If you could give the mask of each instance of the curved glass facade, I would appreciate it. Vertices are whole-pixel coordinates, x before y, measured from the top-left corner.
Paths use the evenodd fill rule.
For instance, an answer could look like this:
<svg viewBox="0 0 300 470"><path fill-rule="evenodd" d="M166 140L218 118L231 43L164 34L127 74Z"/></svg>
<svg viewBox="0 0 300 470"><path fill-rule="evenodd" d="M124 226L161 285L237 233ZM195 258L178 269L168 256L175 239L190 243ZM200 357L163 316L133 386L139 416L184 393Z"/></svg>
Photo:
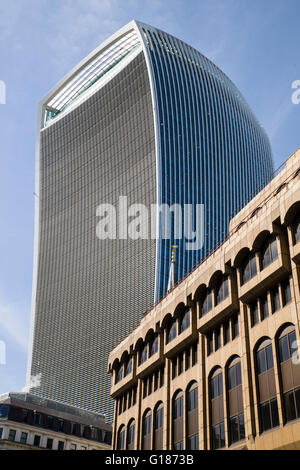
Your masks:
<svg viewBox="0 0 300 470"><path fill-rule="evenodd" d="M226 75L204 56L183 42L163 32L146 25L139 24L145 42L150 64L155 93L155 107L157 111L158 165L159 204L204 204L204 244L200 250L186 251L184 240L165 240L159 237L157 255L156 300L162 297L167 291L171 254L171 247L175 241L179 248L177 253L176 276L179 281L227 236L230 219L272 178L273 170L272 153L268 137L239 91Z"/></svg>

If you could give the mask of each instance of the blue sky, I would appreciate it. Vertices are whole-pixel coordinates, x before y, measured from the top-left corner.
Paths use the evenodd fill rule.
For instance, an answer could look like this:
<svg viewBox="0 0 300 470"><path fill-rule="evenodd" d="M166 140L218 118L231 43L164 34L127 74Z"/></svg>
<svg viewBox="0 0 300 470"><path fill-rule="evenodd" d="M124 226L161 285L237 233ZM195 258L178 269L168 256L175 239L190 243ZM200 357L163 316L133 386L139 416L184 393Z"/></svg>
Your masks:
<svg viewBox="0 0 300 470"><path fill-rule="evenodd" d="M299 22L300 12L300 0L51 0L0 0L0 79L7 84L7 105L0 105L0 209L1 213L0 248L0 340L6 343L6 365L0 365L0 393L21 390L25 383L30 313L33 251L34 200L34 170L36 119L37 103L58 80L107 37L132 19L137 19L162 29L189 43L217 64L233 81L243 94L269 135L273 149L276 168L300 146L299 124L300 116L300 106L292 103L292 83L300 78Z"/></svg>

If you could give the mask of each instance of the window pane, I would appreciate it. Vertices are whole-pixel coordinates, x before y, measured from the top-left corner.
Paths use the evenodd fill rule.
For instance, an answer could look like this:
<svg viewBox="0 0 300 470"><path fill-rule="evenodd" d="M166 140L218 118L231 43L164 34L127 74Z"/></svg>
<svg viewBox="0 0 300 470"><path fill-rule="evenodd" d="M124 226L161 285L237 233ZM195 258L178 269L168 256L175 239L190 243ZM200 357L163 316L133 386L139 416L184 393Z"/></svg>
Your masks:
<svg viewBox="0 0 300 470"><path fill-rule="evenodd" d="M279 425L279 419L278 410L277 399L275 399L271 401L271 409L272 423L272 427L280 426Z"/></svg>
<svg viewBox="0 0 300 470"><path fill-rule="evenodd" d="M298 390L295 390L296 409L298 419L300 416L300 388L296 389Z"/></svg>
<svg viewBox="0 0 300 470"><path fill-rule="evenodd" d="M268 298L266 294L261 300L261 308L262 320L263 320L270 315L269 314Z"/></svg>
<svg viewBox="0 0 300 470"><path fill-rule="evenodd" d="M289 359L289 354L288 341L287 336L285 336L279 339L279 350L280 362L283 362Z"/></svg>
<svg viewBox="0 0 300 470"><path fill-rule="evenodd" d="M239 428L240 434L240 440L244 439L245 437L245 429L244 418L244 414L242 413L239 417L239 422L240 430Z"/></svg>
<svg viewBox="0 0 300 470"><path fill-rule="evenodd" d="M272 240L270 245L271 251L271 255L272 261L273 261L278 258L278 251L277 244L277 240L276 238L272 238L274 239Z"/></svg>
<svg viewBox="0 0 300 470"><path fill-rule="evenodd" d="M218 377L214 377L211 381L211 398L216 398L218 395Z"/></svg>
<svg viewBox="0 0 300 470"><path fill-rule="evenodd" d="M233 443L238 441L239 439L239 432L238 421L238 417L236 416L230 419L230 430L231 442Z"/></svg>
<svg viewBox="0 0 300 470"><path fill-rule="evenodd" d="M284 395L284 399L286 416L286 420L288 421L296 419L296 413L294 395L294 391L287 393Z"/></svg>
<svg viewBox="0 0 300 470"><path fill-rule="evenodd" d="M251 306L251 320L252 326L256 325L259 321L259 315L258 302L257 302Z"/></svg>
<svg viewBox="0 0 300 470"><path fill-rule="evenodd" d="M267 369L272 369L274 367L273 360L272 346L271 344L266 347L266 353L267 365Z"/></svg>
<svg viewBox="0 0 300 470"><path fill-rule="evenodd" d="M235 368L234 366L229 368L228 373L229 389L231 389L235 387L236 385L236 379Z"/></svg>
<svg viewBox="0 0 300 470"><path fill-rule="evenodd" d="M273 289L271 294L272 298L273 313L279 310L280 308L280 298L278 285L277 287Z"/></svg>
<svg viewBox="0 0 300 470"><path fill-rule="evenodd" d="M241 385L242 381L241 372L241 365L240 361L237 365L236 363L236 386Z"/></svg>
<svg viewBox="0 0 300 470"><path fill-rule="evenodd" d="M221 448L225 447L225 426L223 421L221 424L220 422L220 446Z"/></svg>
<svg viewBox="0 0 300 470"><path fill-rule="evenodd" d="M265 431L271 428L271 424L270 409L269 402L268 402L261 405L261 416L262 426L262 430Z"/></svg>
<svg viewBox="0 0 300 470"><path fill-rule="evenodd" d="M218 376L218 396L219 396L223 395L223 377L221 372Z"/></svg>
<svg viewBox="0 0 300 470"><path fill-rule="evenodd" d="M266 371L266 362L265 349L264 349L257 352L257 360L258 374L260 374Z"/></svg>
<svg viewBox="0 0 300 470"><path fill-rule="evenodd" d="M290 283L289 279L282 284L283 292L283 297L284 305L288 304L291 300L291 294Z"/></svg>
<svg viewBox="0 0 300 470"><path fill-rule="evenodd" d="M291 358L293 354L294 356L296 352L297 353L296 333L295 330L290 333L289 333L288 337L289 343L290 356Z"/></svg>

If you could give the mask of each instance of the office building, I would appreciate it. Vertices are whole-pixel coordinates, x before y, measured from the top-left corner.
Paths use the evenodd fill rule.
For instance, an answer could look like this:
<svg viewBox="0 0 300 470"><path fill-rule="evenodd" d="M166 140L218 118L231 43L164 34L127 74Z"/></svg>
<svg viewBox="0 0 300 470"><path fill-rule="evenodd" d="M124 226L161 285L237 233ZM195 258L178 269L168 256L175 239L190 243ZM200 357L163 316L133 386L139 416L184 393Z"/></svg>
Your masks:
<svg viewBox="0 0 300 470"><path fill-rule="evenodd" d="M111 352L109 359L109 371L112 375L111 395L115 400L115 413L113 435L114 449L151 449L178 450L247 449L251 450L300 449L300 289L300 148L287 160L283 170L231 220L229 238L182 282L173 288L163 300L142 318L138 327Z"/></svg>

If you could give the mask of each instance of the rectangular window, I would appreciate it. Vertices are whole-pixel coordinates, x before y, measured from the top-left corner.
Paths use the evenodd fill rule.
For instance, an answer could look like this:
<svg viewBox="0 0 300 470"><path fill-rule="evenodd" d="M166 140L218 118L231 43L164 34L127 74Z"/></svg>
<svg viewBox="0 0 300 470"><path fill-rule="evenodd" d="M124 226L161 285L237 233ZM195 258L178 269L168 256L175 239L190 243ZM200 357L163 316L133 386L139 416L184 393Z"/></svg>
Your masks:
<svg viewBox="0 0 300 470"><path fill-rule="evenodd" d="M164 383L164 366L160 371L160 388L163 387Z"/></svg>
<svg viewBox="0 0 300 470"><path fill-rule="evenodd" d="M191 352L190 348L187 348L185 354L185 370L188 370L190 367L190 358Z"/></svg>
<svg viewBox="0 0 300 470"><path fill-rule="evenodd" d="M197 365L198 357L198 343L197 343L192 346L192 365L193 367L196 363Z"/></svg>
<svg viewBox="0 0 300 470"><path fill-rule="evenodd" d="M215 351L217 351L221 346L221 330L219 326L215 331Z"/></svg>
<svg viewBox="0 0 300 470"><path fill-rule="evenodd" d="M207 336L207 354L210 355L213 351L213 333L209 333Z"/></svg>
<svg viewBox="0 0 300 470"><path fill-rule="evenodd" d="M184 360L184 356L183 352L181 352L178 357L178 375L180 375L183 371Z"/></svg>
<svg viewBox="0 0 300 470"><path fill-rule="evenodd" d="M239 441L245 438L244 413L240 414L240 415L230 418L230 439L231 443L234 443Z"/></svg>
<svg viewBox="0 0 300 470"><path fill-rule="evenodd" d="M218 424L217 425L212 427L212 447L213 449L217 449L225 447L225 429L224 422Z"/></svg>
<svg viewBox="0 0 300 470"><path fill-rule="evenodd" d="M280 426L279 425L279 417L278 413L277 398L272 400L264 403L260 405L260 410L261 428L262 432L266 431L274 427Z"/></svg>
<svg viewBox="0 0 300 470"><path fill-rule="evenodd" d="M39 447L40 445L41 436L35 435L34 438L34 446Z"/></svg>
<svg viewBox="0 0 300 470"><path fill-rule="evenodd" d="M59 441L58 444L58 450L64 450L64 441Z"/></svg>
<svg viewBox="0 0 300 470"><path fill-rule="evenodd" d="M2 438L3 430L3 428L0 428L0 440Z"/></svg>
<svg viewBox="0 0 300 470"><path fill-rule="evenodd" d="M196 434L195 435L188 437L188 450L199 450L199 436L200 435Z"/></svg>
<svg viewBox="0 0 300 470"><path fill-rule="evenodd" d="M233 340L237 337L239 336L239 322L238 315L237 315L232 318L232 338Z"/></svg>
<svg viewBox="0 0 300 470"><path fill-rule="evenodd" d="M9 441L15 441L16 434L16 430L11 430L10 428L8 438Z"/></svg>
<svg viewBox="0 0 300 470"><path fill-rule="evenodd" d="M71 444L70 449L72 450L76 450L77 448L76 444Z"/></svg>
<svg viewBox="0 0 300 470"><path fill-rule="evenodd" d="M27 443L28 433L24 432L21 433L20 443L25 444Z"/></svg>
<svg viewBox="0 0 300 470"><path fill-rule="evenodd" d="M173 360L172 358L172 379L174 379L177 375L177 358L176 356Z"/></svg>
<svg viewBox="0 0 300 470"><path fill-rule="evenodd" d="M287 279L286 281L282 283L283 304L283 306L284 306L291 302L292 299L291 296L290 279Z"/></svg>
<svg viewBox="0 0 300 470"><path fill-rule="evenodd" d="M229 341L230 343L230 322L228 319L224 324L224 345L228 343Z"/></svg>
<svg viewBox="0 0 300 470"><path fill-rule="evenodd" d="M53 439L49 438L47 440L47 446L46 446L48 450L51 450L53 447Z"/></svg>
<svg viewBox="0 0 300 470"><path fill-rule="evenodd" d="M152 374L148 379L148 394L150 395L152 392L152 382L153 378L152 380Z"/></svg>
<svg viewBox="0 0 300 470"><path fill-rule="evenodd" d="M269 316L269 311L268 298L267 294L260 299L261 309L261 319L262 321Z"/></svg>
<svg viewBox="0 0 300 470"><path fill-rule="evenodd" d="M0 418L6 418L8 415L8 405L0 405Z"/></svg>
<svg viewBox="0 0 300 470"><path fill-rule="evenodd" d="M255 303L251 305L250 309L251 313L251 325L252 327L259 323L259 311L258 302L256 301Z"/></svg>
<svg viewBox="0 0 300 470"><path fill-rule="evenodd" d="M272 313L274 313L279 310L280 310L280 300L279 289L277 285L271 292L272 306Z"/></svg>

